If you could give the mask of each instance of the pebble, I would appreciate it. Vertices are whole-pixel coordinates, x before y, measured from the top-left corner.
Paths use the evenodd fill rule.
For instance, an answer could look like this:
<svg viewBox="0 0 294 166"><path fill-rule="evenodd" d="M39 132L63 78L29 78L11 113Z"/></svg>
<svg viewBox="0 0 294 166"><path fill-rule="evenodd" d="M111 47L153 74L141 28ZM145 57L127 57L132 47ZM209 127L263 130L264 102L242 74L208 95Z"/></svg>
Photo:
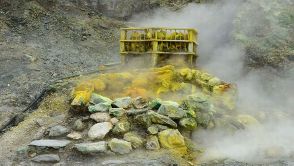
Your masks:
<svg viewBox="0 0 294 166"><path fill-rule="evenodd" d="M98 112L98 113L91 114L90 117L92 119L99 123L100 122L106 122L110 121L111 118L109 114L107 113L102 112Z"/></svg>
<svg viewBox="0 0 294 166"><path fill-rule="evenodd" d="M78 140L82 138L82 135L80 133L76 132L71 132L73 133L70 133L66 136L69 138L74 140Z"/></svg>
<svg viewBox="0 0 294 166"><path fill-rule="evenodd" d="M110 140L108 144L108 145L112 151L120 154L126 154L131 152L132 148L132 146L130 142L123 140L115 138L114 138Z"/></svg>
<svg viewBox="0 0 294 166"><path fill-rule="evenodd" d="M39 155L34 157L33 159L32 157L32 161L37 162L47 162L51 163L55 162L59 162L60 160L59 156L55 154L42 154L44 155Z"/></svg>
<svg viewBox="0 0 294 166"><path fill-rule="evenodd" d="M88 135L90 139L103 139L107 133L111 130L113 126L112 123L108 122L101 122L103 123L98 123L92 126L88 132Z"/></svg>
<svg viewBox="0 0 294 166"><path fill-rule="evenodd" d="M56 125L56 126L50 128L49 131L49 137L56 137L63 136L69 133L69 129L68 129L65 127L60 125Z"/></svg>
<svg viewBox="0 0 294 166"><path fill-rule="evenodd" d="M103 153L107 152L107 142L103 141L99 141L101 142L88 143L84 143L76 144L73 146L80 152L84 154L99 153Z"/></svg>
<svg viewBox="0 0 294 166"><path fill-rule="evenodd" d="M64 140L60 140L46 139L42 139L40 140L36 140L32 141L29 145L33 146L42 147L49 147L57 149L62 148L69 144L72 141Z"/></svg>

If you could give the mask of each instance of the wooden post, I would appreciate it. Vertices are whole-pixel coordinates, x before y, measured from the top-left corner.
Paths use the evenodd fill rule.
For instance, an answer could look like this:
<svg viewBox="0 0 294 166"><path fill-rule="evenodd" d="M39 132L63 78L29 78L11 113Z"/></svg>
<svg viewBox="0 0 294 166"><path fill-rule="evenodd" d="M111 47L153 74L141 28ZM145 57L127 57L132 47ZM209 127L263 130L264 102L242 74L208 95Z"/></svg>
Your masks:
<svg viewBox="0 0 294 166"><path fill-rule="evenodd" d="M157 33L155 30L154 34L155 32L155 41L152 42L153 49L152 52L152 67L153 67L157 66L158 62L158 56L159 56L157 52L158 52L158 42L157 37Z"/></svg>
<svg viewBox="0 0 294 166"><path fill-rule="evenodd" d="M121 30L120 33L120 52L121 60L121 64L124 65L126 64L126 56L125 58L126 54L123 52L126 52L125 47L125 41L122 40L126 40L126 30Z"/></svg>

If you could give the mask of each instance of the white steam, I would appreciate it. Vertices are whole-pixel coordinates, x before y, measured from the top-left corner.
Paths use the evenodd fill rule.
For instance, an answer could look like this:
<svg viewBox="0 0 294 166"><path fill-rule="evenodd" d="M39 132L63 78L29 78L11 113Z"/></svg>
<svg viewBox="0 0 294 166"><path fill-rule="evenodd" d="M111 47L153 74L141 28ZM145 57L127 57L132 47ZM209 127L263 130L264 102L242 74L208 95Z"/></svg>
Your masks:
<svg viewBox="0 0 294 166"><path fill-rule="evenodd" d="M233 21L241 5L245 1L239 0L231 0L221 1L221 0L211 4L190 4L178 11L171 11L167 9L161 9L146 13L137 15L130 21L135 22L136 26L157 27L179 27L196 28L199 33L199 45L198 49L199 57L197 66L217 76L226 81L236 83L238 87L239 95L238 111L254 115L262 122L261 126L240 131L232 135L219 131L197 131L194 136L196 141L200 142L206 149L203 159L226 158L250 162L262 162L269 159L278 160L293 158L294 152L294 147L292 142L294 139L294 118L292 113L294 106L294 93L293 89L294 77L294 72L289 72L285 78L276 77L269 69L261 69L244 72L243 68L244 64L244 54L243 47L232 41ZM250 24L250 19L255 23L258 18L248 18ZM243 26L250 28L250 25Z"/></svg>

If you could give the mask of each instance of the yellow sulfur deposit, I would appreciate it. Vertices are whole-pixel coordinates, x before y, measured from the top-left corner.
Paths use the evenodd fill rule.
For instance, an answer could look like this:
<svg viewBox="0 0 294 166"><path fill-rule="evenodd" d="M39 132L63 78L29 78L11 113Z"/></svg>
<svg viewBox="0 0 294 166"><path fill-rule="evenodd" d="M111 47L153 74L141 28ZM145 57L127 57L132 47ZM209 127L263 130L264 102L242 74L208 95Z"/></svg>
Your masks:
<svg viewBox="0 0 294 166"><path fill-rule="evenodd" d="M207 93L219 100L227 104L229 108L233 109L233 100L230 100L235 97L228 94L223 94L231 88L230 84L223 83L219 79L199 70L187 68L178 69L171 65L170 65L159 68L154 68L143 70L134 70L126 72L116 73L106 73L95 76L86 80L84 80L75 87L73 93L74 103L78 105L87 103L92 92L98 93L111 98L123 97L127 96L134 97L141 96L145 98L149 97L154 98L156 97L169 100L179 100L186 96L196 92L197 93Z"/></svg>

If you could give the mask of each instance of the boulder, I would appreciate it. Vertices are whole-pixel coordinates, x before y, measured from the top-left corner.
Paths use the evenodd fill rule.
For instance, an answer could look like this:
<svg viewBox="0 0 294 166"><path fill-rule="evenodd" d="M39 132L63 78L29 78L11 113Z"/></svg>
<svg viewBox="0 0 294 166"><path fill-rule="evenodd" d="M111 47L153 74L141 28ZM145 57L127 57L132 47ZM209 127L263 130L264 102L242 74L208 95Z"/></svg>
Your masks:
<svg viewBox="0 0 294 166"><path fill-rule="evenodd" d="M151 126L147 128L147 131L148 133L153 135L158 133L158 129L155 125L151 125Z"/></svg>
<svg viewBox="0 0 294 166"><path fill-rule="evenodd" d="M158 124L167 125L174 128L177 128L177 126L176 122L175 122L171 119L168 117L157 113L153 111L149 111L147 114L150 119L152 123Z"/></svg>
<svg viewBox="0 0 294 166"><path fill-rule="evenodd" d="M115 138L114 138L110 140L108 144L109 148L110 146L111 151L115 152L116 153L123 154L130 153L132 149L132 144L130 142L123 140Z"/></svg>
<svg viewBox="0 0 294 166"><path fill-rule="evenodd" d="M184 108L187 108L189 110L196 111L196 112L200 111L202 112L206 112L210 111L210 110L212 106L212 105L209 100L208 97L202 94L198 94L200 95L192 95L188 96L188 98L184 100L182 104Z"/></svg>
<svg viewBox="0 0 294 166"><path fill-rule="evenodd" d="M132 103L132 101L131 97L124 97L122 98L118 98L113 101L112 106L118 108L125 108L125 109L130 107Z"/></svg>
<svg viewBox="0 0 294 166"><path fill-rule="evenodd" d="M69 133L69 129L68 129L65 127L60 125L56 125L56 126L50 128L49 131L49 137L56 137L63 136Z"/></svg>
<svg viewBox="0 0 294 166"><path fill-rule="evenodd" d="M142 145L144 141L142 137L135 132L129 132L125 134L124 135L123 139L129 142L131 142L133 148L137 148L141 146L142 146Z"/></svg>
<svg viewBox="0 0 294 166"><path fill-rule="evenodd" d="M53 148L57 149L62 148L69 144L72 141L64 140L60 140L46 139L42 139L40 140L36 140L32 141L29 145L31 146L42 147L46 147Z"/></svg>
<svg viewBox="0 0 294 166"><path fill-rule="evenodd" d="M124 115L125 113L125 109L121 108L110 108L109 110L109 114L116 117L120 117Z"/></svg>
<svg viewBox="0 0 294 166"><path fill-rule="evenodd" d="M112 130L113 133L118 134L122 134L128 132L130 129L131 125L127 120L124 120L117 122Z"/></svg>
<svg viewBox="0 0 294 166"><path fill-rule="evenodd" d="M99 123L100 122L106 122L110 121L111 118L109 114L104 112L96 112L98 113L91 114L90 117L92 119Z"/></svg>
<svg viewBox="0 0 294 166"><path fill-rule="evenodd" d="M179 125L183 127L188 130L192 130L196 128L197 126L197 124L194 118L184 118L179 121Z"/></svg>
<svg viewBox="0 0 294 166"><path fill-rule="evenodd" d="M78 140L82 138L82 135L80 133L76 132L71 132L73 133L70 133L66 136L69 138L74 140Z"/></svg>
<svg viewBox="0 0 294 166"><path fill-rule="evenodd" d="M148 150L159 150L160 148L160 146L157 136L152 136L154 135L147 137L145 148Z"/></svg>
<svg viewBox="0 0 294 166"><path fill-rule="evenodd" d="M90 139L103 139L108 132L112 129L113 125L109 122L101 122L103 123L98 123L92 126L88 132L88 135Z"/></svg>
<svg viewBox="0 0 294 166"><path fill-rule="evenodd" d="M184 138L181 134L177 129L168 129L163 131L162 131L158 134L159 138L159 140L161 147L169 149L178 154L183 155L187 153L187 148L185 144Z"/></svg>
<svg viewBox="0 0 294 166"><path fill-rule="evenodd" d="M184 117L186 117L186 112L181 108L180 108L178 103L171 101L165 101L161 103L161 105L158 110L157 113L170 117L172 119L180 119Z"/></svg>
<svg viewBox="0 0 294 166"><path fill-rule="evenodd" d="M91 105L88 107L88 111L92 113L99 112L108 112L111 107L111 103L109 102L102 102L104 103L100 103L95 105Z"/></svg>
<svg viewBox="0 0 294 166"><path fill-rule="evenodd" d="M136 109L140 109L144 108L148 106L146 100L143 98L139 96L140 97L135 98L133 101L133 105Z"/></svg>
<svg viewBox="0 0 294 166"><path fill-rule="evenodd" d="M85 125L82 121L81 119L77 119L74 123L73 125L73 129L77 131L81 131L85 129Z"/></svg>
<svg viewBox="0 0 294 166"><path fill-rule="evenodd" d="M59 156L55 154L45 154L36 156L34 158L30 159L35 162L38 162L51 163L59 162L60 160Z"/></svg>
<svg viewBox="0 0 294 166"><path fill-rule="evenodd" d="M104 153L107 152L107 142L103 141L99 141L101 142L88 143L84 143L76 144L73 146L80 152L84 154L100 153Z"/></svg>
<svg viewBox="0 0 294 166"><path fill-rule="evenodd" d="M108 98L95 93L92 93L91 97L90 98L90 104L97 105L95 104L104 103L112 103L113 101L112 100Z"/></svg>
<svg viewBox="0 0 294 166"><path fill-rule="evenodd" d="M148 114L139 114L141 115L136 115L134 119L136 123L137 123L147 128L152 124L151 119L146 115Z"/></svg>

